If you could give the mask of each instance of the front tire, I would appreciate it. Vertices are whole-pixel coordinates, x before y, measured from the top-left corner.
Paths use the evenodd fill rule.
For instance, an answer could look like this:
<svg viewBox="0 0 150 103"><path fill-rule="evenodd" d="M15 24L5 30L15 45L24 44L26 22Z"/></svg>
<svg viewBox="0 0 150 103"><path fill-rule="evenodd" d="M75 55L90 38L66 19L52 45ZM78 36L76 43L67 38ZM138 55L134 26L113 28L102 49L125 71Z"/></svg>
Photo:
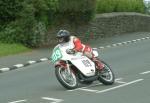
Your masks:
<svg viewBox="0 0 150 103"><path fill-rule="evenodd" d="M57 79L60 83L61 85L67 89L73 89L77 88L78 84L78 81L76 76L74 72L73 71L72 69L71 72L71 76L68 72L67 69L61 67L57 67L55 70L55 74L57 78Z"/></svg>
<svg viewBox="0 0 150 103"><path fill-rule="evenodd" d="M112 85L113 84L115 80L115 76L111 68L108 64L103 61L101 61L104 65L104 67L102 71L99 71L99 76L98 80L104 84L105 85Z"/></svg>

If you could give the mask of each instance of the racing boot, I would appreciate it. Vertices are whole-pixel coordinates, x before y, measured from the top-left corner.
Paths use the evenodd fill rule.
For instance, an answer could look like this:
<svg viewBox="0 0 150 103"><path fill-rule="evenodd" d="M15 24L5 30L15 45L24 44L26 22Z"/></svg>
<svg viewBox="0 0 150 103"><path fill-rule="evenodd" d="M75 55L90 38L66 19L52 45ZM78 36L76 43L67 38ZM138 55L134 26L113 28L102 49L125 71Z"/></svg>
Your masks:
<svg viewBox="0 0 150 103"><path fill-rule="evenodd" d="M103 71L104 65L101 61L96 58L92 58L92 60L96 65L97 69L101 71L102 69Z"/></svg>

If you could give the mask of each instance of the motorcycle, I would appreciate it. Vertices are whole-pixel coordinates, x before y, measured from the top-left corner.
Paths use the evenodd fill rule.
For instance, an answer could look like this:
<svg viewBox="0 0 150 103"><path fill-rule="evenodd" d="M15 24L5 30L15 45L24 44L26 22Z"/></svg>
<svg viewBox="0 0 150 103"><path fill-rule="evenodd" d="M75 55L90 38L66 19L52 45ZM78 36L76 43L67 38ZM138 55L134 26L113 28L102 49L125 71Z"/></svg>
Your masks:
<svg viewBox="0 0 150 103"><path fill-rule="evenodd" d="M67 89L74 89L78 87L80 83L89 85L93 83L93 81L95 81L97 80L105 85L111 85L114 83L115 77L113 72L110 66L105 62L101 60L101 64L102 62L104 64L104 68L101 70L97 69L97 67L95 63L92 60L85 56L80 52L76 52L72 51L72 50L68 44L58 44L53 50L53 52L51 58L52 61L55 65L55 74L57 78L61 85ZM98 60L98 53L97 49L93 49L93 53L96 59L97 58Z"/></svg>

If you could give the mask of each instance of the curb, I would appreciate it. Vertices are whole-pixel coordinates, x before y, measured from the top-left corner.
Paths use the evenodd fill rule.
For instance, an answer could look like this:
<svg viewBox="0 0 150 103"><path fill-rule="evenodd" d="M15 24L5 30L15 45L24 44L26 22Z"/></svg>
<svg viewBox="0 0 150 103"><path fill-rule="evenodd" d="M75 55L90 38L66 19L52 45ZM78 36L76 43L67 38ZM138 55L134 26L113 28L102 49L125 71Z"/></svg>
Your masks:
<svg viewBox="0 0 150 103"><path fill-rule="evenodd" d="M0 73L1 73L13 70L17 69L31 65L37 63L43 62L49 60L48 58L42 58L36 61L28 61L27 63L21 64L17 64L10 67L2 68L0 68Z"/></svg>
<svg viewBox="0 0 150 103"><path fill-rule="evenodd" d="M105 46L106 47L93 48L96 49L104 49L108 48L121 46L135 43L149 39L150 39L149 35L148 37L137 39L129 41L121 42L122 43L117 43Z"/></svg>
<svg viewBox="0 0 150 103"><path fill-rule="evenodd" d="M33 64L42 62L50 60L49 58L42 58L36 61L28 61L27 63L21 64L17 64L10 67L2 68L0 68L0 73L1 73L13 70L28 66ZM127 41L119 43L108 45L103 47L102 45L102 47L94 48L93 47L93 51L95 49L101 49L102 50L108 48L121 46L135 43L145 40L150 39L150 37L144 37L146 38L134 39L136 40Z"/></svg>

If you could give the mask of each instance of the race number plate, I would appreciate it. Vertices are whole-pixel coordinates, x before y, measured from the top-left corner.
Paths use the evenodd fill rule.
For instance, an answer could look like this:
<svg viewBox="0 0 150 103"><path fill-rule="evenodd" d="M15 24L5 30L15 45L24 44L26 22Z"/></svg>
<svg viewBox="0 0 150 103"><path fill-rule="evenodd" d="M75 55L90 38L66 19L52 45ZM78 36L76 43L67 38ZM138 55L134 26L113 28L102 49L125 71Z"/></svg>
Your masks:
<svg viewBox="0 0 150 103"><path fill-rule="evenodd" d="M56 50L55 48L51 57L52 58L52 62L56 63L55 62L62 58L62 54L59 48L56 48Z"/></svg>
<svg viewBox="0 0 150 103"><path fill-rule="evenodd" d="M92 66L88 59L86 60L81 60L85 67L92 67Z"/></svg>

